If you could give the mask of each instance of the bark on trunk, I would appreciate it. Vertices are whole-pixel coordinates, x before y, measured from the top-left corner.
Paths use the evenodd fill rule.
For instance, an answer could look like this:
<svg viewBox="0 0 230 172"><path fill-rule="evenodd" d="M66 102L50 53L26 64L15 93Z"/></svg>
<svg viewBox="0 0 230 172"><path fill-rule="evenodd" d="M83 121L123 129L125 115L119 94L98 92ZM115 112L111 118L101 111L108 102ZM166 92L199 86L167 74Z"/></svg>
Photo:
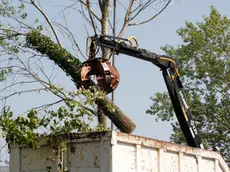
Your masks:
<svg viewBox="0 0 230 172"><path fill-rule="evenodd" d="M132 120L125 115L108 97L103 98L105 99L101 99L97 100L97 104L98 104L101 110L101 112L102 110L107 117L108 115L108 117L120 131L125 133L129 133L133 132L136 127L136 126L132 121Z"/></svg>
<svg viewBox="0 0 230 172"><path fill-rule="evenodd" d="M106 36L104 35L108 35L109 18L109 5L110 1L108 0L103 0L102 3L101 14L102 12L101 25L101 35ZM108 61L110 53L109 49L105 48L102 48L102 57L103 59L107 59Z"/></svg>
<svg viewBox="0 0 230 172"><path fill-rule="evenodd" d="M102 18L101 19L101 35L108 35L109 16L109 1L111 0L102 0L101 7ZM103 111L99 111L98 116L98 121L100 121L103 127L106 128L107 128L107 118L104 113ZM109 60L109 57L110 53L109 49L103 48L102 49L102 58L108 60ZM100 110L100 106L98 103L97 105Z"/></svg>

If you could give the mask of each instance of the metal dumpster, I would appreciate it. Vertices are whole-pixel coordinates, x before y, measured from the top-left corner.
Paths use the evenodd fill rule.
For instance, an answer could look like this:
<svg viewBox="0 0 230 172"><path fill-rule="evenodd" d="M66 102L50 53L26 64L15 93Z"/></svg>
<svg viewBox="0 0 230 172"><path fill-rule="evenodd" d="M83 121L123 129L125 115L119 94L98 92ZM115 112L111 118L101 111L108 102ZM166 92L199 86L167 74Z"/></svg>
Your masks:
<svg viewBox="0 0 230 172"><path fill-rule="evenodd" d="M126 134L114 131L110 131L106 132L99 132L75 134L71 134L71 138L68 142L66 151L63 156L63 164L72 172L229 172L229 169L226 163L218 152L209 151L171 143L148 138L134 135ZM51 159L55 154L52 150L49 145L44 143L39 149L35 150L29 148L24 145L11 145L10 162L10 172L46 172L48 168L52 172L57 172L56 161Z"/></svg>

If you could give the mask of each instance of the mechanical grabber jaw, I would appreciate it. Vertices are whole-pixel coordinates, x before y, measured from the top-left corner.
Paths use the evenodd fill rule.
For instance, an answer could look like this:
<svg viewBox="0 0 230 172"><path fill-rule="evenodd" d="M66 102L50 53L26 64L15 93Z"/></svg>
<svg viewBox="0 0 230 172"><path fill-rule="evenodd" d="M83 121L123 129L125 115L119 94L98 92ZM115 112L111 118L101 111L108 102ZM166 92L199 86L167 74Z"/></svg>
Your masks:
<svg viewBox="0 0 230 172"><path fill-rule="evenodd" d="M79 69L78 74L78 82L77 86L78 88L82 87L85 89L89 89L91 85L92 86L95 86L103 90L107 95L116 89L118 85L120 80L120 76L116 68L110 64L109 60L102 57L96 57L99 51L99 48L95 38L96 37L90 37L87 41L87 53L89 58L84 62L83 63L82 67Z"/></svg>

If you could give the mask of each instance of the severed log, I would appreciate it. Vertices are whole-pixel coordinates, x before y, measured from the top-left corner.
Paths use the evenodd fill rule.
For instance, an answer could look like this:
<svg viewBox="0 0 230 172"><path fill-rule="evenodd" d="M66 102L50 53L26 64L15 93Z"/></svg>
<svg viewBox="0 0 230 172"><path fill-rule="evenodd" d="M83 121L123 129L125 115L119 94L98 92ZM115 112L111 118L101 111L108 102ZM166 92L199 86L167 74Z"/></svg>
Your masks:
<svg viewBox="0 0 230 172"><path fill-rule="evenodd" d="M132 120L125 115L124 114L120 109L120 108L115 105L106 95L103 99L98 99L97 102L98 105L105 115L108 116L108 117L121 132L127 133L131 133L136 127L136 126L132 121Z"/></svg>
<svg viewBox="0 0 230 172"><path fill-rule="evenodd" d="M39 52L39 53L47 55L50 60L54 61L54 63L60 67L66 74L72 78L73 82L77 83L78 79L79 70L81 66L81 61L59 45L54 43L49 37L43 35L37 31L32 31L27 34L26 39L26 46ZM100 108L100 109L115 125L120 131L126 133L130 133L134 130L136 126L134 122L128 117L115 105L113 103L109 98L105 96L104 99L100 99L96 102Z"/></svg>

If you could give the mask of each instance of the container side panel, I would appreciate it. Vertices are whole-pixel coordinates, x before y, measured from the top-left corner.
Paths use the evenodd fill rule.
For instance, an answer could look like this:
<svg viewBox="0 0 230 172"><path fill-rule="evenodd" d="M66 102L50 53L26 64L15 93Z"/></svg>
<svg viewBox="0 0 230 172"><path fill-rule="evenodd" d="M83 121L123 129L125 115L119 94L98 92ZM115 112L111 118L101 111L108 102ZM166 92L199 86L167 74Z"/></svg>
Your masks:
<svg viewBox="0 0 230 172"><path fill-rule="evenodd" d="M24 148L21 151L21 172L28 172L32 171L41 172L46 172L49 168L53 169L50 171L54 171L56 170L55 159L55 155L53 151L50 147L46 146L44 146L38 149Z"/></svg>
<svg viewBox="0 0 230 172"><path fill-rule="evenodd" d="M135 145L130 144L122 143L119 142L114 148L114 153L112 158L114 158L113 171L114 172L136 172L136 152Z"/></svg>
<svg viewBox="0 0 230 172"><path fill-rule="evenodd" d="M140 166L141 172L158 172L158 150L156 149L149 148L145 147L141 147L140 159L141 163L140 161L141 168Z"/></svg>
<svg viewBox="0 0 230 172"><path fill-rule="evenodd" d="M20 148L16 147L15 148L11 148L10 157L10 172L20 172L20 157L21 159L20 154Z"/></svg>
<svg viewBox="0 0 230 172"><path fill-rule="evenodd" d="M100 168L100 147L100 142L86 142L84 143L80 143L73 145L75 146L75 150L70 152L69 155L69 167L74 168L95 168Z"/></svg>
<svg viewBox="0 0 230 172"><path fill-rule="evenodd" d="M179 158L177 157L179 157L178 153L169 151L165 151L167 152L164 152L163 157L163 162L164 168L163 168L164 170L162 171L167 172L178 172L179 167L178 166Z"/></svg>
<svg viewBox="0 0 230 172"><path fill-rule="evenodd" d="M111 150L112 152L111 146L111 142L109 141L103 141L99 144L101 144L100 156L101 164L100 162L101 171L99 172L110 172L111 168L111 157L112 159L111 154Z"/></svg>
<svg viewBox="0 0 230 172"><path fill-rule="evenodd" d="M198 170L198 167L196 157L192 155L184 154L182 158L182 162L183 166L182 169L183 167L183 172L198 172L197 168Z"/></svg>
<svg viewBox="0 0 230 172"><path fill-rule="evenodd" d="M210 159L206 158L203 157L201 160L201 171L214 172L215 172L215 160L214 159Z"/></svg>
<svg viewBox="0 0 230 172"><path fill-rule="evenodd" d="M217 168L217 172L225 172L225 170L221 168L220 164L218 162ZM229 172L228 170L227 172Z"/></svg>
<svg viewBox="0 0 230 172"><path fill-rule="evenodd" d="M211 151L193 148L186 146L174 144L152 139L123 133L109 131L109 132L78 133L76 134L68 135L69 141L68 139L67 150L64 154L63 164L72 172L229 172L228 167L219 153ZM57 172L57 161L53 149L45 143L41 142L41 148L36 150L25 147L25 145L17 146L19 145L12 145L10 156L10 172L47 172L49 168L51 168L50 172Z"/></svg>
<svg viewBox="0 0 230 172"><path fill-rule="evenodd" d="M98 172L96 171L104 172L108 172L110 163L109 165L110 148L109 141L95 141L93 142L89 142L77 143L70 145L70 146L68 154L68 168L72 169L73 172Z"/></svg>

